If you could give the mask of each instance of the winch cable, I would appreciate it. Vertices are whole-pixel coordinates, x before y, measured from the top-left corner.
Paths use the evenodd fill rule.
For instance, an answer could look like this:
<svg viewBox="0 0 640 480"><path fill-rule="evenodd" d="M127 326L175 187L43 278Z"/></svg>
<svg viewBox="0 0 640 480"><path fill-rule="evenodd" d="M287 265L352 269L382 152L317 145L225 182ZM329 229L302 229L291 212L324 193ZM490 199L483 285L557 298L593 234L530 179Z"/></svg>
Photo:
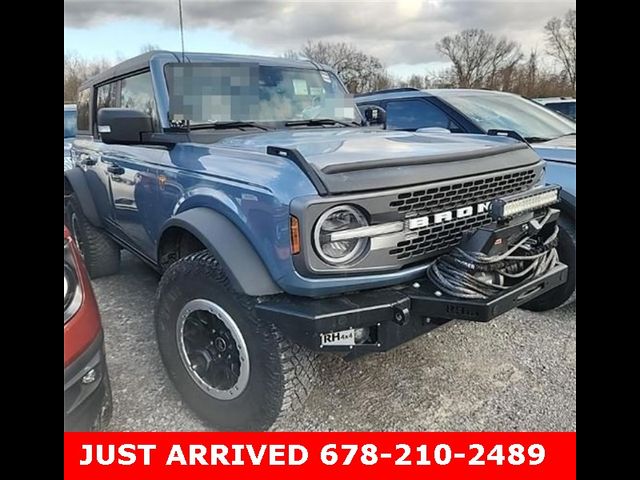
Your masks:
<svg viewBox="0 0 640 480"><path fill-rule="evenodd" d="M518 283L545 273L558 263L559 259L557 251L554 245L558 236L559 228L556 224L554 230L544 241L529 236L525 237L508 250L500 255L489 256L481 252L467 252L458 247L448 254L442 256L433 263L427 271L428 278L441 290L449 295L461 298L478 299L486 299L512 287L482 279L478 275L483 273L519 281ZM543 227L550 217L550 211L540 223Z"/></svg>

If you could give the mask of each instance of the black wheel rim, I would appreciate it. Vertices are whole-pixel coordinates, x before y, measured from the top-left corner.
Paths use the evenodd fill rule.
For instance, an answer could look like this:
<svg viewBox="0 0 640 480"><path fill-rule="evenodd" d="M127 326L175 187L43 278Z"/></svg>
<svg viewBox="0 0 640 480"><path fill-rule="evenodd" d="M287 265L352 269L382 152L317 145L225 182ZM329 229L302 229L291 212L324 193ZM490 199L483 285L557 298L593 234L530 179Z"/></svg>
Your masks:
<svg viewBox="0 0 640 480"><path fill-rule="evenodd" d="M226 311L216 304L207 299L191 300L180 312L177 327L178 345L181 358L188 373L199 387L214 398L229 400L235 398L242 393L248 383L249 367L246 345L237 325Z"/></svg>

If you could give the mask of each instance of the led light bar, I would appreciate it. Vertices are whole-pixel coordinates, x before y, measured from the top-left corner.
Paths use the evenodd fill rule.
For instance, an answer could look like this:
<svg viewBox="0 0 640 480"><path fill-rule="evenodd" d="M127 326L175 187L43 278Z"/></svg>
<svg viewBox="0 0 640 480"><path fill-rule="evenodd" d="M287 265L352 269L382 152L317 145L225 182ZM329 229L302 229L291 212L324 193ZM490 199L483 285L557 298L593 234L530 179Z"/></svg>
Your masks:
<svg viewBox="0 0 640 480"><path fill-rule="evenodd" d="M539 187L525 192L503 197L492 201L490 205L490 214L494 220L501 220L506 219L558 203L561 187L554 185Z"/></svg>

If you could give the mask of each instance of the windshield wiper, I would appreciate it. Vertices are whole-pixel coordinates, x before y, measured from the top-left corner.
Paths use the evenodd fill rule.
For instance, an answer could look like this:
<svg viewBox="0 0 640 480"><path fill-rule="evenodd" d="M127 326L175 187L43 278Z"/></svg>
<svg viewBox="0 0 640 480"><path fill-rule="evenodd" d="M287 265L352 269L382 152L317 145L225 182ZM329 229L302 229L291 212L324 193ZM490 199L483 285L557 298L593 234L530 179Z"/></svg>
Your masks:
<svg viewBox="0 0 640 480"><path fill-rule="evenodd" d="M552 139L553 138L531 136L533 137L524 137L525 140L529 143L537 143L546 142L552 140Z"/></svg>
<svg viewBox="0 0 640 480"><path fill-rule="evenodd" d="M351 123L339 120L328 118L313 118L315 119L293 120L285 122L285 126L313 126L330 125L334 125L353 126L360 125L355 122L351 122Z"/></svg>
<svg viewBox="0 0 640 480"><path fill-rule="evenodd" d="M257 128L266 131L272 130L272 128L262 124L256 122L248 121L220 121L216 122L202 124L198 124L190 126L191 130L206 129L227 129L248 127Z"/></svg>

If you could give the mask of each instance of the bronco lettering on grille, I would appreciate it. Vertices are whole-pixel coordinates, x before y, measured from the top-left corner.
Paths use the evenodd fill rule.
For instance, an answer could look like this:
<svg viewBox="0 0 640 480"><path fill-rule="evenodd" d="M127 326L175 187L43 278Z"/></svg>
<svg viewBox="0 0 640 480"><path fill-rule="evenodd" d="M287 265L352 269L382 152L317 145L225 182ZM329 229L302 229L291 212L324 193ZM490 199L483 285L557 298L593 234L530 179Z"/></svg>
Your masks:
<svg viewBox="0 0 640 480"><path fill-rule="evenodd" d="M458 208L454 210L437 213L419 217L412 218L407 221L408 227L411 230L424 228L430 225L443 223L471 216L475 214L484 213L489 211L489 206L490 202L486 201L476 205Z"/></svg>

